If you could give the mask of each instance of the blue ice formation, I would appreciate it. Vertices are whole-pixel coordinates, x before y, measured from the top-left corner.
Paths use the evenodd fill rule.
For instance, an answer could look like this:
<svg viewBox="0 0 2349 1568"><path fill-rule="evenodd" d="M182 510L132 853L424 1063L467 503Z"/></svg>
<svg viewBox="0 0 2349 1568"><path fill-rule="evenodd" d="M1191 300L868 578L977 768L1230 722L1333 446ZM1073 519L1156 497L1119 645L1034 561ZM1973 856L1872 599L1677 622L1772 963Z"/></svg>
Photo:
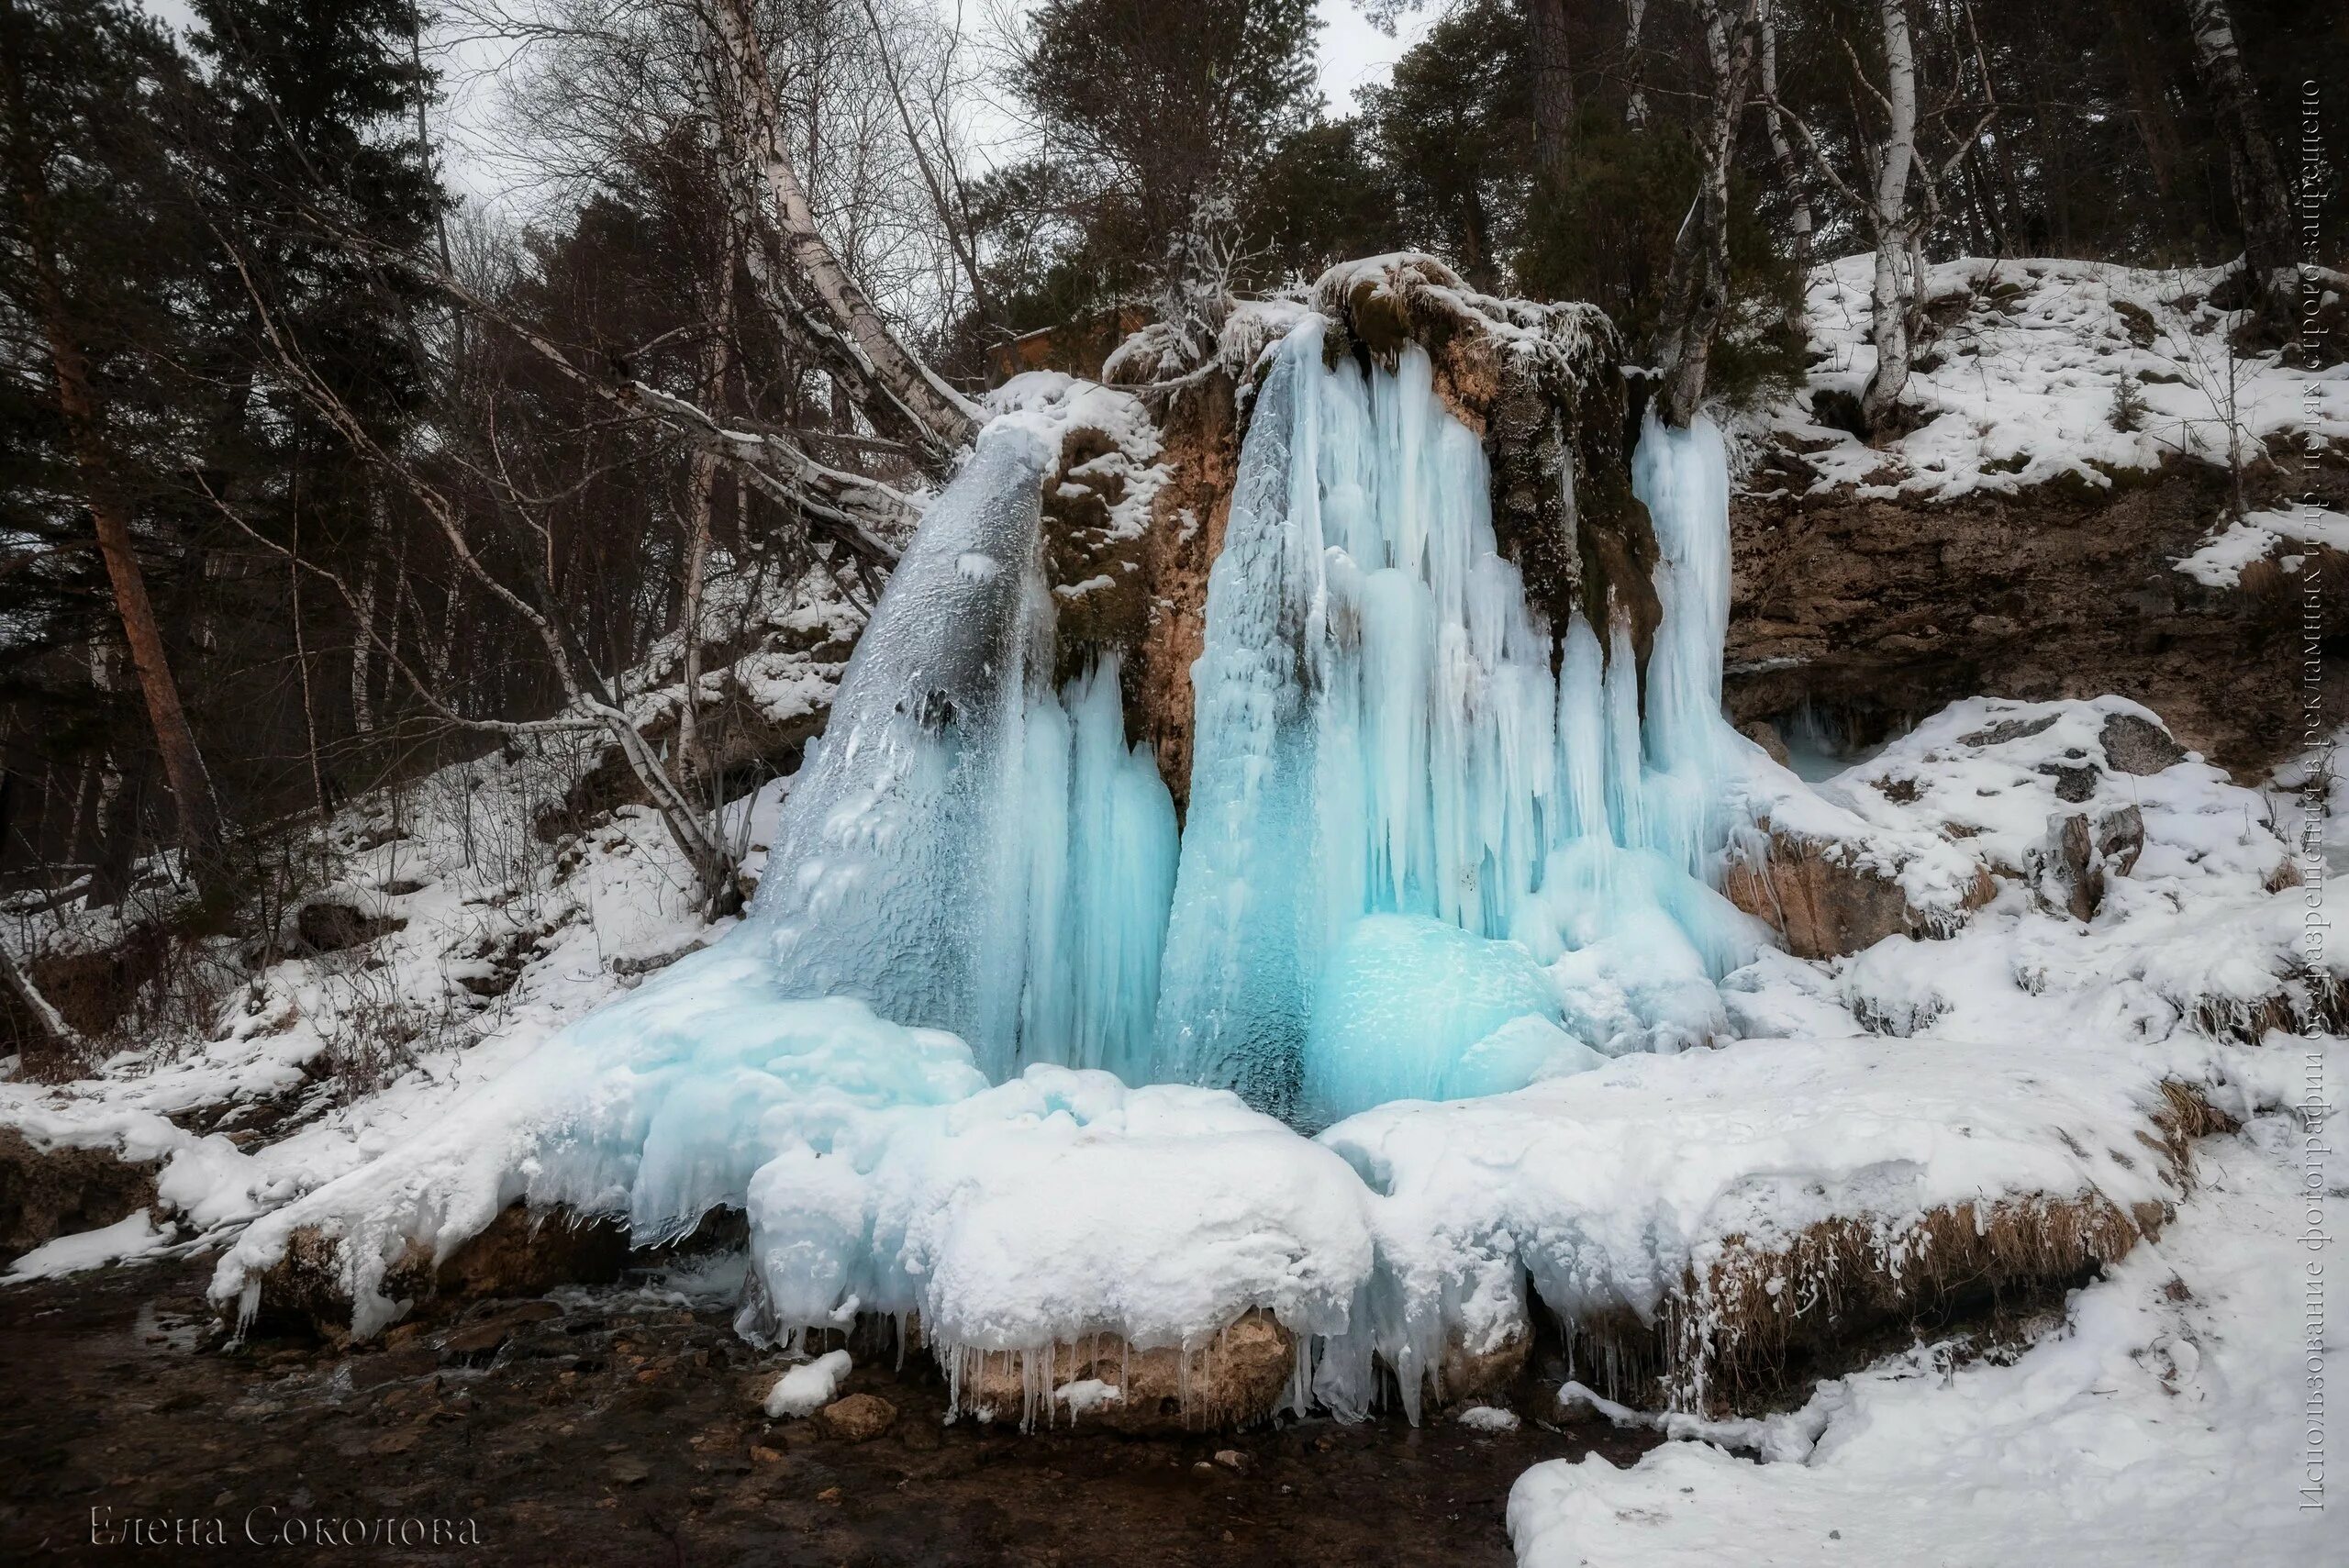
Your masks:
<svg viewBox="0 0 2349 1568"><path fill-rule="evenodd" d="M1521 1086L1526 1052L1468 1054L1507 1015L1546 1018L1596 1051L1677 1047L1717 1032L1722 1018L1711 983L1752 953L1751 927L1709 884L1728 826L1720 814L1725 773L1744 746L1718 710L1729 570L1725 460L1710 426L1675 433L1650 420L1635 457L1634 487L1655 517L1664 617L1649 663L1645 712L1628 633L1617 624L1607 648L1578 614L1559 638L1542 620L1494 539L1482 446L1435 395L1430 359L1409 345L1392 372L1322 363L1321 322L1309 317L1285 342L1257 396L1221 553L1210 571L1189 808L1161 975L1156 1075L1222 1085L1308 1124L1331 1120L1400 1095L1453 1097Z"/></svg>
<svg viewBox="0 0 2349 1568"><path fill-rule="evenodd" d="M571 1030L568 1058L593 1090L538 1155L533 1192L586 1202L621 1192L640 1237L676 1234L713 1203L739 1203L768 1161L835 1152L836 1129L895 1106L939 1106L1042 1065L1228 1090L1293 1123L1318 1127L1388 1100L1497 1094L1634 1050L1675 1050L1725 1028L1714 980L1752 956L1752 927L1709 885L1726 833L1723 783L1747 746L1718 712L1728 572L1725 460L1714 430L1646 428L1633 478L1655 521L1663 615L1642 683L1624 628L1546 625L1495 540L1482 446L1435 395L1428 356L1408 346L1392 370L1324 364L1321 319L1310 316L1286 339L1256 396L1222 550L1208 578L1188 819L1182 831L1148 747L1130 744L1115 655L1056 687L1054 605L1043 577L1039 495L1051 454L1026 428L991 428L926 517L855 649L823 739L785 804L763 885L732 935ZM770 1286L780 1307L836 1294L842 1282L778 1259ZM839 1054L807 1043L830 1020L874 1059L829 1089ZM859 1244L844 1235L806 1253L829 1260Z"/></svg>
<svg viewBox="0 0 2349 1568"><path fill-rule="evenodd" d="M784 996L854 996L894 1022L958 1033L989 1077L1000 1082L1031 1062L1109 1069L1136 1081L1144 1076L1176 829L1172 800L1146 749L1128 747L1114 654L1057 693L1052 687L1055 615L1040 561L1040 493L1047 452L1031 435L1012 429L987 439L936 504L893 574L844 673L827 731L784 806L764 876L733 941L761 944Z"/></svg>

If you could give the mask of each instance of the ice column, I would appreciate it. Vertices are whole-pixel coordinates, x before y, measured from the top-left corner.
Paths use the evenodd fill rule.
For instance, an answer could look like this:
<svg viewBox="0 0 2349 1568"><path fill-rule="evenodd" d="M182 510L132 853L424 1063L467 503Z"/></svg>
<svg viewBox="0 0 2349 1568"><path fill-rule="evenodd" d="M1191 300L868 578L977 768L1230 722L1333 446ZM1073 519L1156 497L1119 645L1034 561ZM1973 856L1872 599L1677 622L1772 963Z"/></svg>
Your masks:
<svg viewBox="0 0 2349 1568"><path fill-rule="evenodd" d="M769 945L775 972L791 995L857 996L896 1023L948 1029L966 1040L991 1077L1008 1066L1016 1027L1024 941L1025 840L1019 829L1028 692L1050 658L1053 617L1037 555L1040 486L1047 452L1032 436L982 440L964 471L932 506L859 639L814 760L786 801L764 878L745 918Z"/></svg>

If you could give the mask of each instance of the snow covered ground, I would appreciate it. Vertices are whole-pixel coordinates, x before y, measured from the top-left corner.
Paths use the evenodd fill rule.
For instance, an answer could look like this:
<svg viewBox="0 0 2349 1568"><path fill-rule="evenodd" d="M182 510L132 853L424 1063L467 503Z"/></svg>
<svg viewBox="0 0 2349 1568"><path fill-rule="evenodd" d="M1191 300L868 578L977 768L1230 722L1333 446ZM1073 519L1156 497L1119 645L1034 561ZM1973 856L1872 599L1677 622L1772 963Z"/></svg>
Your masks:
<svg viewBox="0 0 2349 1568"><path fill-rule="evenodd" d="M1919 349L1905 399L1920 412L1920 423L1901 437L1874 446L1820 417L1820 395L1856 397L1876 367L1867 330L1872 258L1863 253L1816 268L1806 300L1815 363L1806 387L1746 427L1749 443L1762 438L1801 452L1813 495L1832 490L1912 500L1948 500L1976 493L2012 494L2058 479L2109 490L2119 477L2183 456L2224 466L2232 434L2244 452L2349 439L2349 364L2313 372L2279 365L2274 355L2231 355L2227 336L2238 318L2208 304L2221 269L2151 271L2083 261L1962 259L1927 266L1925 294L1935 326Z"/></svg>
<svg viewBox="0 0 2349 1568"><path fill-rule="evenodd" d="M2337 1563L2344 1560L2336 1478L2327 1509L2302 1507L2305 1291L2314 1253L2302 1242L2301 1123L2271 1115L2201 1149L2199 1187L2170 1229L2072 1298L2064 1328L2012 1359L1955 1361L1947 1346L1926 1345L1819 1388L1802 1411L1742 1437L1783 1455L1764 1464L1713 1441L1671 1441L1623 1471L1598 1458L1540 1464L1519 1480L1508 1505L1511 1534L1523 1568L1715 1568L1722 1562L1790 1568L1832 1563L1998 1568L2035 1562L2117 1568L2160 1565ZM2322 1349L2334 1367L2349 1345L2337 1280ZM2331 1101L2343 1090L2341 1053L2328 1045Z"/></svg>

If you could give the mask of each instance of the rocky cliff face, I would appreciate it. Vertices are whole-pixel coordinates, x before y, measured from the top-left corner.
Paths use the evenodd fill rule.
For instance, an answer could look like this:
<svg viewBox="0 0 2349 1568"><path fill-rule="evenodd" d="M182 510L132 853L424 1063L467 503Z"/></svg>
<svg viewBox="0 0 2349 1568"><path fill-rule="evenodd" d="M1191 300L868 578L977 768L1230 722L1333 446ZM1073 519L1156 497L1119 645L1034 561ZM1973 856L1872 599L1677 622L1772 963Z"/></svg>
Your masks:
<svg viewBox="0 0 2349 1568"><path fill-rule="evenodd" d="M2239 774L2270 765L2301 742L2303 596L2315 589L2321 641L2349 632L2349 559L2321 545L2301 550L2295 573L2268 559L2251 563L2233 584L2211 586L2176 569L2210 531L2229 489L2223 471L2183 459L2116 477L2108 490L2058 481L2010 495L1976 494L1945 502L1864 495L1842 487L1817 495L1747 495L1732 504L1734 583L1724 699L1735 721L1784 723L1805 707L1854 742L1868 743L1906 729L1954 699L1980 693L2035 701L2118 694L2158 711L2182 743ZM2349 496L2349 462L2332 457L2261 471L2254 496ZM1754 476L1763 484L1800 454L1773 451Z"/></svg>
<svg viewBox="0 0 2349 1568"><path fill-rule="evenodd" d="M1104 649L1121 652L1128 720L1152 745L1179 808L1187 797L1193 712L1190 668L1203 647L1207 575L1221 545L1239 457L1265 353L1309 307L1330 321L1324 351L1388 367L1410 343L1430 354L1439 396L1483 442L1490 468L1494 527L1502 550L1524 574L1529 595L1558 626L1577 607L1596 624L1626 623L1642 665L1660 612L1652 581L1657 552L1648 517L1630 488L1631 414L1619 338L1594 306L1505 300L1476 294L1435 259L1407 254L1341 265L1316 283L1308 306L1284 302L1241 306L1230 319L1214 358L1197 365L1169 355L1166 335L1153 328L1136 334L1104 367L1104 380L1130 390L1155 419L1155 435L1141 440L1108 418L1073 432L1046 490L1045 512L1063 664ZM1153 477L1139 506L1126 477L1145 463ZM1122 512L1129 527L1106 524Z"/></svg>

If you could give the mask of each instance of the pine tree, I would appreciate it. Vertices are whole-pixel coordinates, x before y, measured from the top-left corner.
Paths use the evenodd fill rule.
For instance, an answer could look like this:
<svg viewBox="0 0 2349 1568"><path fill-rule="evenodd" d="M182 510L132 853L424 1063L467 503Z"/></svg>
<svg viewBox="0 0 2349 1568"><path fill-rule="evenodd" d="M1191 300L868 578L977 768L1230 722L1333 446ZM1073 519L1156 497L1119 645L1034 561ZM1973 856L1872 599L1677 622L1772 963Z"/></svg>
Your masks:
<svg viewBox="0 0 2349 1568"><path fill-rule="evenodd" d="M160 123L164 103L189 86L181 61L160 28L131 7L110 0L0 0L0 160L9 188L0 234L7 262L0 285L12 318L30 325L26 340L9 344L13 359L52 389L57 419L48 432L71 457L74 500L88 517L162 769L173 794L184 862L200 884L212 880L224 835L223 815L186 707L141 559L145 517L185 439L191 400L173 351L180 344L178 259L192 252Z"/></svg>

